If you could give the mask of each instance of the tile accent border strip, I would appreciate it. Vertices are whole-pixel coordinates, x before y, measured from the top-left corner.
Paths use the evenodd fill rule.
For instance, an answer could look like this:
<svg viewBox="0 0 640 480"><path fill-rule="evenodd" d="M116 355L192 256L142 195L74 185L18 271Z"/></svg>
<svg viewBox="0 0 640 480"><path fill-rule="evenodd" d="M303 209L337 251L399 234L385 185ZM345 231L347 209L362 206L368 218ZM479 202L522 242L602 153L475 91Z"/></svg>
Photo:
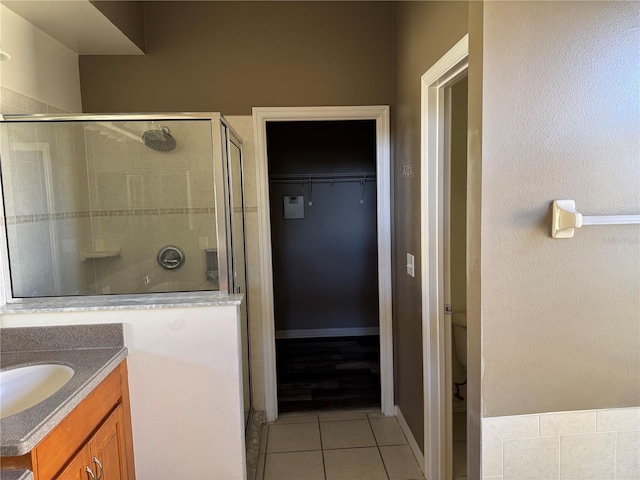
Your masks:
<svg viewBox="0 0 640 480"><path fill-rule="evenodd" d="M182 214L211 214L215 213L215 207L192 207L188 208L154 208L132 209L95 210L91 211L85 210L81 211L65 212L42 213L21 215L10 215L6 217L6 225L14 225L35 223L48 221L81 218L115 217L152 216L158 216Z"/></svg>

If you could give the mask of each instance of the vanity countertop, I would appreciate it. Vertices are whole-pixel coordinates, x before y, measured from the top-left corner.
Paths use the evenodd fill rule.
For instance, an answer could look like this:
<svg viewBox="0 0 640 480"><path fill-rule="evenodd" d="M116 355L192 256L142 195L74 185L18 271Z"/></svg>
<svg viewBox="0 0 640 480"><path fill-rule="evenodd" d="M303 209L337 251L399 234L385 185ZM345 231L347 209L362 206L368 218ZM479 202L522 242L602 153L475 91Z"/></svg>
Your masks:
<svg viewBox="0 0 640 480"><path fill-rule="evenodd" d="M29 470L0 470L0 480L33 480L33 473Z"/></svg>
<svg viewBox="0 0 640 480"><path fill-rule="evenodd" d="M8 328L0 329L0 369L5 370L25 366L41 364L64 364L74 369L74 375L63 387L50 397L30 408L0 420L0 456L19 456L28 453L50 432L97 386L118 366L127 355L127 350L124 346L122 324L102 324L46 327ZM0 480L6 480L4 471ZM7 472L7 479L11 478Z"/></svg>
<svg viewBox="0 0 640 480"><path fill-rule="evenodd" d="M240 294L227 294L216 291L200 291L196 292L182 292L143 294L64 297L36 298L30 298L1 306L0 313L7 314L34 313L54 313L78 311L100 311L109 310L175 308L239 305L244 297Z"/></svg>

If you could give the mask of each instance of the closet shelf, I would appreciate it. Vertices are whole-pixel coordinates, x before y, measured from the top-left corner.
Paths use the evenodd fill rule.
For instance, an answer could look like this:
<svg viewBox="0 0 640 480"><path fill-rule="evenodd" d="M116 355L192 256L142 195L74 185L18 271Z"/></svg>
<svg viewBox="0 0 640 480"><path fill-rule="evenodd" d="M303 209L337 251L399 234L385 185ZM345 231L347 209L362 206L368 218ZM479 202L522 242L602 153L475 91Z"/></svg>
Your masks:
<svg viewBox="0 0 640 480"><path fill-rule="evenodd" d="M304 174L273 174L269 176L270 182L283 183L321 183L364 182L376 181L376 172L354 172L352 173L324 173L320 174L316 173Z"/></svg>
<svg viewBox="0 0 640 480"><path fill-rule="evenodd" d="M88 259L93 259L106 258L120 256L121 251L120 247L110 247L108 248L89 248L81 250L80 257L83 262Z"/></svg>

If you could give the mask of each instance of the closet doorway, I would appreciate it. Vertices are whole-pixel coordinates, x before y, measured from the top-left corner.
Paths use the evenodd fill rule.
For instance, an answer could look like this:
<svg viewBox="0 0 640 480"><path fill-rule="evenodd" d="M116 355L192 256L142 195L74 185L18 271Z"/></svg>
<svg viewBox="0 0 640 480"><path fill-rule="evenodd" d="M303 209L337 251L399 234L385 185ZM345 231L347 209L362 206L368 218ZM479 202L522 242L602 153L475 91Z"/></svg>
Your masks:
<svg viewBox="0 0 640 480"><path fill-rule="evenodd" d="M278 409L279 413L354 408L380 408L376 205L376 132L374 119L373 120L267 122L267 154L269 181L274 299Z"/></svg>
<svg viewBox="0 0 640 480"><path fill-rule="evenodd" d="M259 198L260 253L262 260L265 390L267 422L275 420L279 413L344 408L379 408L385 415L393 415L392 343L391 330L390 192L388 107L327 107L312 109L254 109Z"/></svg>

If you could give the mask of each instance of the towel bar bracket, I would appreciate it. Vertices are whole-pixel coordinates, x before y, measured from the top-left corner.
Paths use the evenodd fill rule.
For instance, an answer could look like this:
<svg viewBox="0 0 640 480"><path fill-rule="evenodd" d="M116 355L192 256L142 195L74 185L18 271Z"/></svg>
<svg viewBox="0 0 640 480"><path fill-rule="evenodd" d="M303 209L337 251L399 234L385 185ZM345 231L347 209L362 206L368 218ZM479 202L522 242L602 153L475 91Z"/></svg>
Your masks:
<svg viewBox="0 0 640 480"><path fill-rule="evenodd" d="M552 238L573 238L576 228L588 225L612 225L635 224L640 224L640 215L619 215L597 216L584 216L575 210L575 200L555 200L552 204L552 219L551 234Z"/></svg>

